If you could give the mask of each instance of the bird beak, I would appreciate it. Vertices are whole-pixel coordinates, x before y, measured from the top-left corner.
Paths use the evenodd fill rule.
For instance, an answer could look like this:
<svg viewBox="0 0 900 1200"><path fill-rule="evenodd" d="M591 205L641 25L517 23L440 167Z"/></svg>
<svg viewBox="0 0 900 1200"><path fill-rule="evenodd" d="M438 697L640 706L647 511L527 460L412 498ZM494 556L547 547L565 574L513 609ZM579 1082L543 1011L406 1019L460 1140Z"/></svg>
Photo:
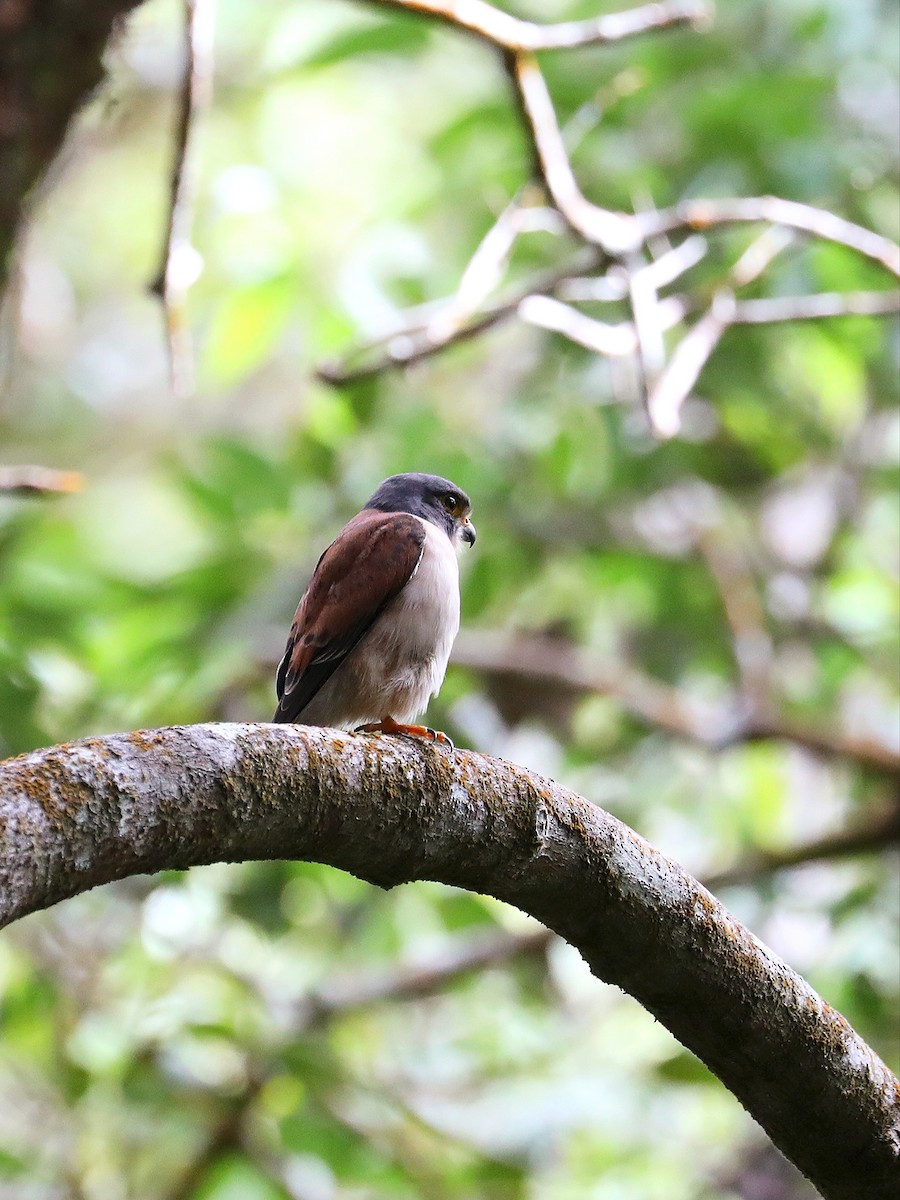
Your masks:
<svg viewBox="0 0 900 1200"><path fill-rule="evenodd" d="M468 518L465 519L460 529L460 538L471 547L475 543L477 534L474 526Z"/></svg>

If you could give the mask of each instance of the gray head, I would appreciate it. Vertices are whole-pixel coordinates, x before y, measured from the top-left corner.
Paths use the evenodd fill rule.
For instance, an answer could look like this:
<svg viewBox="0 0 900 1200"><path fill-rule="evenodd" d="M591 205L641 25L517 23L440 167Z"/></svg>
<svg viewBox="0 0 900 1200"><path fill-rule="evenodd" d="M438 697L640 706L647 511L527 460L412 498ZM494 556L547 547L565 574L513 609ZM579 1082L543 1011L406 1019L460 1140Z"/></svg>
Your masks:
<svg viewBox="0 0 900 1200"><path fill-rule="evenodd" d="M476 531L470 520L471 502L463 490L445 478L423 473L406 473L389 477L381 484L368 502L365 508L385 512L403 512L413 514L430 522L447 533L448 537L456 544L461 541L471 545L475 542Z"/></svg>

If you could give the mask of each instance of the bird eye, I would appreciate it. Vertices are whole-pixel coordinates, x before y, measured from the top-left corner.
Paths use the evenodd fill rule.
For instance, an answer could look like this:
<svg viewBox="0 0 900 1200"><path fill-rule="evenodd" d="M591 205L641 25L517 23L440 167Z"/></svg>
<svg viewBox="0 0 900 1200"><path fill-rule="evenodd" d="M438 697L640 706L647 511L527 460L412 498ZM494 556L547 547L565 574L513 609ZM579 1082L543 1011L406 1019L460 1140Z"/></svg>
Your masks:
<svg viewBox="0 0 900 1200"><path fill-rule="evenodd" d="M456 513L460 506L460 499L455 493L448 493L444 498L444 504L450 513Z"/></svg>

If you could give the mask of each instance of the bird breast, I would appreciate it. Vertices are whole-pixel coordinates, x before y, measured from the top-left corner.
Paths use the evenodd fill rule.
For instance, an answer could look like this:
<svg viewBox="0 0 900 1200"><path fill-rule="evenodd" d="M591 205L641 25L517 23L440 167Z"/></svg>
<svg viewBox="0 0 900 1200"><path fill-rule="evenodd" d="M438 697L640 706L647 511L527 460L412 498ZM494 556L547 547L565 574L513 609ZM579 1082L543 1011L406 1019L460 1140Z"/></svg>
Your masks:
<svg viewBox="0 0 900 1200"><path fill-rule="evenodd" d="M458 631L460 614L458 565L454 548L446 535L429 522L423 521L426 536L421 559L411 579L375 624L368 637L367 649L382 659L385 676L418 692L424 688L422 707L439 688L444 676L453 642Z"/></svg>

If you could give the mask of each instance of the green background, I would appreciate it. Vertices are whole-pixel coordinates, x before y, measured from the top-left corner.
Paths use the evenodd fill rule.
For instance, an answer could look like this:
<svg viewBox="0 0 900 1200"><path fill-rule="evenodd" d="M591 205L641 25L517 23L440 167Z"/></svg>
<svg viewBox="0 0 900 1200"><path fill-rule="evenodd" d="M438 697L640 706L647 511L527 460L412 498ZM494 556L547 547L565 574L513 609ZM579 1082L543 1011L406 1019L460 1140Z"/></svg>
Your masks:
<svg viewBox="0 0 900 1200"><path fill-rule="evenodd" d="M171 398L160 308L148 293L163 239L180 64L180 7L167 0L149 0L109 49L110 79L79 119L35 206L2 318L1 460L82 470L86 489L61 499L0 498L0 756L104 731L214 719L268 719L274 706L272 676L293 608L319 552L386 474L414 468L448 475L472 495L479 542L462 569L466 628L559 637L600 660L620 687L634 671L677 689L698 727L718 731L740 678L717 572L759 625L766 688L785 719L897 746L897 322L862 318L729 331L701 376L679 439L659 445L646 435L629 370L515 320L413 368L335 390L315 380L314 366L386 331L405 307L450 295L478 242L528 175L528 154L500 65L485 47L442 26L349 3L219 0L214 102L201 122L194 239L204 267L188 298L198 375L195 396ZM677 1200L809 1197L731 1096L633 1001L594 979L569 947L504 960L429 994L312 1018L309 995L358 977L443 963L473 938L529 927L525 917L490 900L425 883L387 894L316 864L218 866L111 886L25 920L0 938L0 1196L5 1200L364 1200L379 1197ZM896 238L897 13L890 4L722 1L714 27L541 57L561 121L579 115L587 130L572 160L586 194L608 206L665 206L684 197L775 194L819 205ZM701 877L761 850L779 850L876 817L895 796L883 774L776 739L715 750L637 719L620 700L453 666L429 717L464 745L544 771L603 805ZM898 1060L897 862L884 851L759 876L721 893L729 908L846 1014L896 1070ZM840 246L796 244L751 295L884 287L885 275ZM521 238L509 271L513 282L571 252L565 237L548 231ZM723 234L692 281L702 294L755 233ZM559 0L516 10L545 20L591 15L594 5Z"/></svg>

